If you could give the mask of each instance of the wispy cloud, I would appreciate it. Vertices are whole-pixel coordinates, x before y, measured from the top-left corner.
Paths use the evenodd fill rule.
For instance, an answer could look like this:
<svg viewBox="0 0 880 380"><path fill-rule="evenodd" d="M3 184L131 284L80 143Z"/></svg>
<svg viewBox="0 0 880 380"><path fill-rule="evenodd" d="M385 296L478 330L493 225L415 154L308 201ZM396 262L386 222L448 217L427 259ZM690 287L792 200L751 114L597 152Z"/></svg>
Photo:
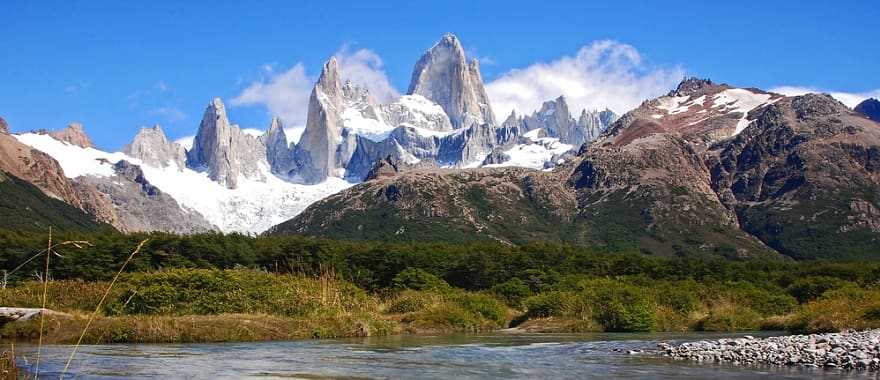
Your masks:
<svg viewBox="0 0 880 380"><path fill-rule="evenodd" d="M643 101L663 94L676 85L685 74L681 67L652 67L645 64L641 56L633 46L610 40L601 40L582 47L575 56L565 56L548 63L537 63L522 69L511 70L487 85L487 91L495 113L502 119L514 109L520 114L528 114L539 108L543 102L564 95L573 113L578 112L582 109L603 109L607 107L618 113L622 113L634 108Z"/></svg>
<svg viewBox="0 0 880 380"><path fill-rule="evenodd" d="M279 116L287 126L288 139L297 140L306 123L309 97L316 78L307 74L304 64L300 62L285 70L277 70L275 64L264 64L261 68L261 79L250 84L237 96L229 101L232 106L264 106L272 116ZM391 84L384 70L384 64L379 55L368 49L351 50L348 45L343 45L335 55L340 66L342 80L350 80L354 83L365 87L381 102L389 101L400 95Z"/></svg>
<svg viewBox="0 0 880 380"><path fill-rule="evenodd" d="M265 106L271 115L280 117L286 124L293 124L304 125L307 113L308 100L314 80L309 78L302 63L298 63L292 67L284 71L276 73L271 67L264 66L263 70L267 73L267 78L253 83L246 88L236 97L231 100L230 104L234 106L249 105L260 105Z"/></svg>
<svg viewBox="0 0 880 380"><path fill-rule="evenodd" d="M173 141L189 151L192 147L195 136L193 135L187 135L174 140Z"/></svg>
<svg viewBox="0 0 880 380"><path fill-rule="evenodd" d="M366 87L375 98L381 102L388 102L398 97L399 93L391 84L384 69L384 63L378 54L368 49L360 49L353 52L348 45L344 45L336 52L335 56L340 66L341 75L344 80L350 80L354 83Z"/></svg>
<svg viewBox="0 0 880 380"><path fill-rule="evenodd" d="M186 118L186 114L178 108L174 107L159 107L148 110L148 115L159 116L164 117L167 121L172 122L184 120Z"/></svg>
<svg viewBox="0 0 880 380"><path fill-rule="evenodd" d="M825 93L830 95L839 101L851 108L853 108L867 98L880 98L880 89L871 90L857 93L837 91L822 90L813 87L793 86L781 86L770 89L769 91L789 96L796 96L808 93Z"/></svg>
<svg viewBox="0 0 880 380"><path fill-rule="evenodd" d="M80 83L67 86L64 88L64 92L67 94L71 95L75 95L79 93L83 90L89 87L91 83L87 83L83 82L85 83Z"/></svg>

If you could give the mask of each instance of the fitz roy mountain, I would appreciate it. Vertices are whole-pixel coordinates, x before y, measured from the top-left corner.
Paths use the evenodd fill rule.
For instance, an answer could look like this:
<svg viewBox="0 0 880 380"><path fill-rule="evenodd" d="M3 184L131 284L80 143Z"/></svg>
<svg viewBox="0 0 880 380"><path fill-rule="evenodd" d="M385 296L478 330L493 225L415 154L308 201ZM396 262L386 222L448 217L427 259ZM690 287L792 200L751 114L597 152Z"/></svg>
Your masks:
<svg viewBox="0 0 880 380"><path fill-rule="evenodd" d="M379 162L365 182L316 202L293 219L271 229L271 234L299 234L388 241L439 240L449 241L488 240L519 244L535 241L555 241L605 246L614 250L664 254L713 253L729 257L858 258L876 257L880 241L880 125L827 95L813 94L789 97L752 88L741 88L690 78L666 95L646 102L616 120L598 139L581 147L575 156L547 172L507 167L464 170L410 168L390 160ZM555 129L556 136L566 136L553 117L554 103L547 103L535 117L507 118L525 131L533 119L544 125L534 137Z"/></svg>
<svg viewBox="0 0 880 380"><path fill-rule="evenodd" d="M209 101L190 147L169 140L159 125L143 129L119 152L107 152L96 148L79 123L61 130L11 134L5 126L0 132L0 151L4 158L0 170L16 178L33 184L51 198L57 199L92 216L98 225L108 224L121 231L162 231L180 233L194 233L210 231L260 233L294 217L312 203L358 183L392 166L396 170L457 170L484 167L517 167L548 171L573 159L580 146L597 138L618 116L609 110L571 110L563 96L545 102L539 110L519 110L531 114L511 114L499 123L488 99L477 60L468 60L457 36L446 34L418 60L406 95L382 105L360 84L342 80L342 69L334 57L327 60L309 98L306 127L297 144L288 143L282 120L273 118L267 131L256 135L233 124L221 98Z"/></svg>

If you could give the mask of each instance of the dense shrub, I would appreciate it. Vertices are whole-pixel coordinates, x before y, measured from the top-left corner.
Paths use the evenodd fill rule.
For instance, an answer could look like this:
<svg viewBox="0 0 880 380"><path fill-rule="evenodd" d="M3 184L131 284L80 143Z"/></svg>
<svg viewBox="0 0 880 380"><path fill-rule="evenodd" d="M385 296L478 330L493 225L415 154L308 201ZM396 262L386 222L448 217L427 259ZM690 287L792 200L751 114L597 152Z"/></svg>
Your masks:
<svg viewBox="0 0 880 380"><path fill-rule="evenodd" d="M803 303L817 299L829 290L836 289L849 285L854 285L852 282L833 277L825 276L818 276L814 277L809 277L798 279L786 288L786 292L797 299L799 303Z"/></svg>
<svg viewBox="0 0 880 380"><path fill-rule="evenodd" d="M226 270L176 269L157 272L130 274L118 286L124 291L106 306L110 314L146 314L201 315L231 313L262 313L287 316L302 316L334 309L353 311L371 310L376 306L371 297L362 290L349 283L328 278L315 278L292 275L277 275L251 270Z"/></svg>
<svg viewBox="0 0 880 380"><path fill-rule="evenodd" d="M656 325L656 317L652 303L645 295L643 290L636 287L621 284L621 286L596 289L595 294L591 297L594 305L594 318L602 325L606 331L626 332L641 331L652 331Z"/></svg>
<svg viewBox="0 0 880 380"><path fill-rule="evenodd" d="M514 307L521 307L523 300L532 295L532 291L528 285L525 282L518 278L514 278L492 287L491 291L506 301L510 305Z"/></svg>
<svg viewBox="0 0 880 380"><path fill-rule="evenodd" d="M392 289L397 290L411 289L414 290L444 290L449 288L448 283L434 275L420 268L416 268L408 267L395 276L392 280Z"/></svg>

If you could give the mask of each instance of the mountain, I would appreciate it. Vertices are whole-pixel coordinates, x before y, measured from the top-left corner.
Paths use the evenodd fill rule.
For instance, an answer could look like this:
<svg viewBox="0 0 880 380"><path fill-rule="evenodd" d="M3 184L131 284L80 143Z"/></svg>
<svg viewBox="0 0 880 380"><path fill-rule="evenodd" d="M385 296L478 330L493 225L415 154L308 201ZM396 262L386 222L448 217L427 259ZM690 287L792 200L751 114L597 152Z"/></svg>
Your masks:
<svg viewBox="0 0 880 380"><path fill-rule="evenodd" d="M48 196L41 190L29 182L2 171L0 171L0 228L6 229L34 231L47 233L50 227L57 232L109 230L113 228L105 224L96 222L92 216L65 202Z"/></svg>
<svg viewBox="0 0 880 380"><path fill-rule="evenodd" d="M345 79L338 61L331 57L325 64L310 96L305 130L297 143L289 144L281 119L273 118L265 133L257 134L233 124L222 100L216 97L207 104L190 149L168 139L161 127L142 128L120 152L98 150L79 123L62 130L7 135L6 140L17 147L9 171L123 231L163 231L183 233L211 231L258 233L295 216L313 202L383 172L372 170L384 162L398 171L452 168L516 166L547 170L571 160L581 145L594 139L617 118L611 111L581 111L576 121L563 97L546 103L546 107L524 118L513 115L498 125L486 95L477 60L468 60L458 38L447 33L416 62L408 94L380 104L366 88Z"/></svg>
<svg viewBox="0 0 880 380"><path fill-rule="evenodd" d="M254 137L243 132L236 125L230 125L223 102L218 98L214 98L205 111L192 147L187 153L187 165L198 170L205 170L211 179L229 188L236 188L241 177L260 180L265 180L265 174L259 164L266 161L266 147Z"/></svg>
<svg viewBox="0 0 880 380"><path fill-rule="evenodd" d="M612 124L597 141L582 147L575 158L547 172L508 168L449 171L417 170L386 174L315 203L293 219L269 230L274 234L291 233L361 239L400 240L495 240L512 243L545 240L604 245L617 249L665 254L714 253L730 257L774 257L780 253L795 258L874 258L880 239L880 125L860 116L828 96L812 94L790 98L752 88L738 88L690 77L665 96L647 101ZM547 115L549 110L564 111L558 104L545 104L538 116L524 119L541 121L541 131L552 130L570 118Z"/></svg>
<svg viewBox="0 0 880 380"><path fill-rule="evenodd" d="M158 167L165 167L173 164L180 168L185 167L187 157L185 149L178 144L168 140L164 132L158 124L150 128L142 128L130 143L123 147L122 152L131 157L139 159L146 164Z"/></svg>
<svg viewBox="0 0 880 380"><path fill-rule="evenodd" d="M857 105L854 109L854 111L874 121L880 122L880 100L870 98L863 101Z"/></svg>
<svg viewBox="0 0 880 380"><path fill-rule="evenodd" d="M451 33L447 33L430 49L419 59L414 68L410 85L407 93L411 95L420 95L441 106L455 128L469 127L475 124L495 124L495 119L483 84L478 61L474 59L468 62L463 48L457 37Z"/></svg>
<svg viewBox="0 0 880 380"><path fill-rule="evenodd" d="M72 206L92 215L95 220L103 223L114 224L118 221L111 205L93 188L79 184L67 177L59 162L53 156L19 141L17 137L8 133L9 129L4 120L0 129L0 170L17 178L29 182L38 188L51 198L62 200ZM56 141L45 133L42 135L32 134Z"/></svg>

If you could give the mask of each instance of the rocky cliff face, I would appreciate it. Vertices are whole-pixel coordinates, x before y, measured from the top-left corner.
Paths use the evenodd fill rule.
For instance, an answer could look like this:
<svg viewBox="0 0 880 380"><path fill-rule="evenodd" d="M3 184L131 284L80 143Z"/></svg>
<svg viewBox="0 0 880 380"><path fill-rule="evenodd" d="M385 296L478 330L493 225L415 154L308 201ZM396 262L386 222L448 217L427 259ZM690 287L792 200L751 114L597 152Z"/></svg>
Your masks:
<svg viewBox="0 0 880 380"><path fill-rule="evenodd" d="M863 101L857 105L854 109L855 112L860 114L876 122L880 122L880 100L872 98Z"/></svg>
<svg viewBox="0 0 880 380"><path fill-rule="evenodd" d="M165 167L173 164L182 169L186 164L186 151L179 144L169 141L164 132L158 124L150 128L142 128L135 137L131 143L123 147L122 152L131 157L136 158L149 165L157 167Z"/></svg>
<svg viewBox="0 0 880 380"><path fill-rule="evenodd" d="M112 165L116 175L109 177L83 176L76 179L78 186L82 188L94 188L111 206L117 218L115 227L121 231L128 232L143 232L158 231L189 234L212 231L217 229L196 212L183 208L172 198L150 183L139 166L122 160Z"/></svg>
<svg viewBox="0 0 880 380"><path fill-rule="evenodd" d="M206 108L191 150L187 153L187 165L195 169L207 171L212 179L230 188L236 188L240 177L249 178L259 180L265 180L265 173L260 166L268 168L266 161L266 147L254 137L242 132L237 126L230 125L223 102L219 98L215 98Z"/></svg>
<svg viewBox="0 0 880 380"><path fill-rule="evenodd" d="M293 157L293 152L287 139L282 123L278 117L272 119L270 127L267 131L261 138L266 147L267 160L268 160L272 173L286 177L288 177L294 168Z"/></svg>
<svg viewBox="0 0 880 380"><path fill-rule="evenodd" d="M310 95L306 128L297 145L295 158L298 165L297 174L308 182L319 182L330 176L339 176L338 168L342 168L342 163L337 160L337 148L343 143L342 130L340 115L343 109L342 91L338 63L335 58L331 58L324 66L320 77Z"/></svg>
<svg viewBox="0 0 880 380"><path fill-rule="evenodd" d="M467 61L462 45L456 36L452 34L445 34L440 41L424 54L417 63L414 69L408 93L420 95L440 105L446 112L454 128L470 127L474 124L495 124L495 118L484 88L477 60Z"/></svg>
<svg viewBox="0 0 880 380"><path fill-rule="evenodd" d="M9 134L10 132L7 122L1 116L0 118L0 134Z"/></svg>

